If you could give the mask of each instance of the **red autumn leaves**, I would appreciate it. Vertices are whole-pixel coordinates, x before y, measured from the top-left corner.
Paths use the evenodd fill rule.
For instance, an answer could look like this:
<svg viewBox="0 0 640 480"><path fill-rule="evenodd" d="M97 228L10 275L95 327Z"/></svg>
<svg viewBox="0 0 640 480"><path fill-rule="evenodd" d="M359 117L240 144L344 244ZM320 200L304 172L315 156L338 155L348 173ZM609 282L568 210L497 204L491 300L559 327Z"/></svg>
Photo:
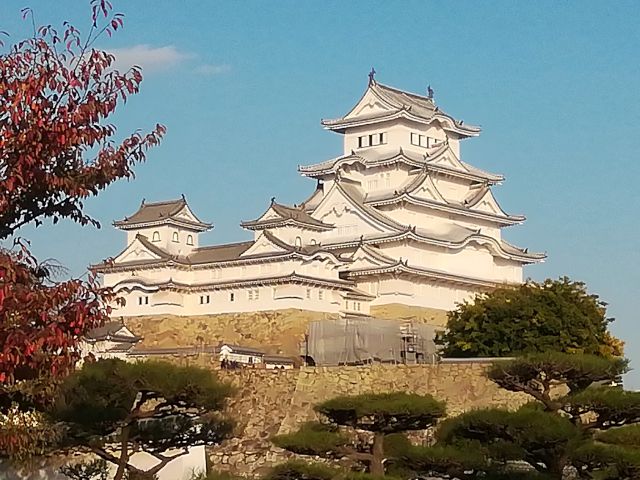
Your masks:
<svg viewBox="0 0 640 480"><path fill-rule="evenodd" d="M111 5L106 0L92 0L92 27L84 39L76 28L65 22L62 36L51 25L36 29L32 38L19 42L0 55L0 240L9 238L22 226L32 223L39 225L48 217L55 223L62 219L71 219L83 225L99 223L83 211L83 200L98 193L116 180L133 177L133 165L145 160L146 151L159 143L166 130L159 124L149 133L136 132L119 142L114 141L116 129L107 119L131 95L138 93L143 76L137 67L123 73L113 69L114 55L94 48L94 41L104 32L109 33L122 26L122 14L111 15ZM86 332L105 321L109 313L106 302L112 299L110 293L100 288L94 279L54 282L39 274L37 261L21 246L16 250L0 250L0 384L43 372L55 375L68 371L80 356L78 342ZM28 9L22 12L27 17L33 14ZM101 17L106 25L99 26Z"/></svg>

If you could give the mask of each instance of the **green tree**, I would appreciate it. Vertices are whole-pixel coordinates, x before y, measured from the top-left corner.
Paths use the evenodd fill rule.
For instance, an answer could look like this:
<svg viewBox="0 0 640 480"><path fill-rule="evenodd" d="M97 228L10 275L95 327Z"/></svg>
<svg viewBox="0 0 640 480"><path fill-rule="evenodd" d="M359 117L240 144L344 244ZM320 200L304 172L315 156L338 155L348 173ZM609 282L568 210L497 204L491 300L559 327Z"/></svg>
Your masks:
<svg viewBox="0 0 640 480"><path fill-rule="evenodd" d="M306 423L297 432L276 437L272 440L276 445L298 454L336 458L345 457L367 465L371 474L381 476L385 474L384 462L390 452L397 450L392 444L395 434L416 430L423 430L435 425L436 421L445 415L445 404L429 396L398 392L379 394L365 394L354 396L340 396L315 406L315 410L323 416L329 423ZM371 433L373 437L372 443L356 442L353 434L355 430L363 430Z"/></svg>
<svg viewBox="0 0 640 480"><path fill-rule="evenodd" d="M606 316L606 304L595 295L589 293L584 283L572 281L565 277L558 280L547 280L541 283L530 281L521 285L500 287L489 293L477 295L472 301L463 303L448 314L447 331L437 340L443 345L443 355L450 357L504 357L539 352L557 351L568 353L583 353L604 356L622 356L622 343L609 334L608 325L614 320Z"/></svg>
<svg viewBox="0 0 640 480"><path fill-rule="evenodd" d="M526 393L534 401L514 411L495 409L476 410L442 422L436 433L436 445L431 447L410 447L399 461L403 467L420 475L437 474L466 479L514 478L551 479L561 480L567 469L574 468L581 479L635 479L640 472L640 392L627 392L616 386L614 381L627 370L627 362L621 359L549 352L529 355L512 361L498 362L488 370L488 377L507 390Z"/></svg>
<svg viewBox="0 0 640 480"><path fill-rule="evenodd" d="M117 467L114 480L144 476L151 478L172 460L187 453L189 447L217 444L230 434L232 426L220 413L231 390L229 385L219 382L209 370L196 367L181 367L163 362L152 361L133 363L110 359L85 364L83 368L67 377L57 391L54 404L47 412L49 421L60 429L61 438L50 450L58 450L90 453ZM131 464L130 457L135 450L141 450L155 457L159 461L153 468L142 470ZM167 455L168 449L176 452Z"/></svg>

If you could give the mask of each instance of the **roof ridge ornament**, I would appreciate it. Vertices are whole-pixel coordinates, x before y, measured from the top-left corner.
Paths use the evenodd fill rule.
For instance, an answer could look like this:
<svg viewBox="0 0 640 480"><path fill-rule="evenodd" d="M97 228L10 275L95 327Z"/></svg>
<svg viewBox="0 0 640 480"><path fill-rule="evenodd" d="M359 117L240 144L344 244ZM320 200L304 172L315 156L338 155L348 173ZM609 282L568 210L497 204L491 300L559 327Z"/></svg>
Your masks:
<svg viewBox="0 0 640 480"><path fill-rule="evenodd" d="M374 67L372 66L371 70L368 75L369 79L369 85L375 84L376 83L375 78L376 71Z"/></svg>
<svg viewBox="0 0 640 480"><path fill-rule="evenodd" d="M275 204L276 197L274 196L272 196L270 201L272 206L274 204Z"/></svg>
<svg viewBox="0 0 640 480"><path fill-rule="evenodd" d="M434 91L430 84L429 84L427 88L427 94L429 99L433 100L434 96Z"/></svg>

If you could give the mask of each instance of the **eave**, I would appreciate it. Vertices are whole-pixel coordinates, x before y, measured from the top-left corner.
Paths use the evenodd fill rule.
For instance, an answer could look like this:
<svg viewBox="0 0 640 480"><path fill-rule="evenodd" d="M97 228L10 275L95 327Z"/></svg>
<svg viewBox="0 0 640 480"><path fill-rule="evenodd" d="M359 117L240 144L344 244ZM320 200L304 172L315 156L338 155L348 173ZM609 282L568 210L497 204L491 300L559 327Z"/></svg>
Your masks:
<svg viewBox="0 0 640 480"><path fill-rule="evenodd" d="M410 110L406 108L394 110L390 112L363 118L357 118L347 119L346 118L321 120L321 124L325 129L341 133L345 133L347 129L400 119L404 119L418 123L428 125L435 121L439 121L442 125L442 128L447 131L452 132L464 137L472 137L479 136L481 130L480 127L468 125L462 125L454 119L446 114L438 113L429 118L413 115Z"/></svg>
<svg viewBox="0 0 640 480"><path fill-rule="evenodd" d="M441 204L433 201L418 199L406 193L403 193L387 199L380 199L372 201L366 201L366 203L372 206L381 206L392 205L405 202L414 205L433 209L462 216L480 219L496 223L503 226L509 226L521 224L527 219L523 216L515 216L509 215L505 216L472 210L459 206Z"/></svg>
<svg viewBox="0 0 640 480"><path fill-rule="evenodd" d="M408 274L444 282L476 287L494 288L502 283L478 278L448 273L437 270L426 269L410 266L403 262L399 262L392 266L370 269L348 270L343 273L346 277L358 277L375 275L394 274Z"/></svg>
<svg viewBox="0 0 640 480"><path fill-rule="evenodd" d="M453 177L465 179L474 182L494 185L504 181L504 176L483 171L474 167L478 172L460 170L442 165L432 163L448 150L448 145L444 143L441 148L419 158L413 158L400 147L399 151L388 157L375 160L368 160L356 153L339 157L327 162L297 167L300 175L312 178L322 178L335 175L336 171L344 164L350 164L359 163L366 168L370 168L398 164L402 164ZM460 162L466 169L466 163Z"/></svg>
<svg viewBox="0 0 640 480"><path fill-rule="evenodd" d="M354 289L354 282L342 279L328 280L299 274L295 272L286 275L228 281L211 282L196 284L187 284L171 280L164 282L153 284L147 284L137 281L133 287L127 287L128 280L120 282L112 287L115 291L132 290L138 288L138 285L143 285L147 288L156 290L167 290L187 292L195 292L217 290L224 290L235 288L293 283L297 283L305 285L321 286L334 289Z"/></svg>
<svg viewBox="0 0 640 480"><path fill-rule="evenodd" d="M314 231L328 231L334 228L332 225L321 226L303 222L293 219L268 219L270 220L258 221L247 221L239 223L241 227L252 231L257 231L280 227L292 226Z"/></svg>
<svg viewBox="0 0 640 480"><path fill-rule="evenodd" d="M213 224L198 223L174 219L175 218L168 218L155 221L145 222L138 222L134 223L126 221L114 221L111 225L121 230L133 230L159 226L170 225L182 228L196 232L204 232L213 228Z"/></svg>
<svg viewBox="0 0 640 480"><path fill-rule="evenodd" d="M294 259L298 259L307 260L315 256L322 254L328 255L334 260L336 264L345 264L344 260L339 258L333 253L322 246L315 251L307 253L299 250L295 250L284 252L278 252L271 254L264 254L237 258L232 260L214 261L198 263L190 263L183 258L177 257L169 259L138 261L140 262L116 263L107 264L103 263L89 266L90 270L97 273L115 273L163 268L172 268L180 270L200 270L214 267L224 267L238 265L244 265L270 263Z"/></svg>
<svg viewBox="0 0 640 480"><path fill-rule="evenodd" d="M538 253L528 253L508 252L495 238L478 233L472 234L460 242L449 241L422 236L416 232L415 228L410 228L401 233L392 235L355 239L349 242L343 242L331 244L324 244L323 247L330 250L334 249L351 248L356 247L363 243L377 245L404 241L409 240L449 249L459 250L474 242L491 245L499 257L525 264L540 263L546 258L546 254ZM518 251L517 247L509 246L511 248Z"/></svg>

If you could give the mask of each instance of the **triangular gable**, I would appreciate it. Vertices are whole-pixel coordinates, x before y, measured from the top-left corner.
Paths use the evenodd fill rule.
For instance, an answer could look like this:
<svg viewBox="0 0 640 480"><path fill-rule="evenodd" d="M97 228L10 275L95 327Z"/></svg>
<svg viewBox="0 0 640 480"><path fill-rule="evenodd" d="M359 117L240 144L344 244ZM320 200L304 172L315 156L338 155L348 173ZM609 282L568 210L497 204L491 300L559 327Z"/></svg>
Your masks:
<svg viewBox="0 0 640 480"><path fill-rule="evenodd" d="M437 202L446 204L447 202L437 188L432 179L430 175L425 175L422 181L416 186L412 188L407 192L413 197L417 199L422 200Z"/></svg>
<svg viewBox="0 0 640 480"><path fill-rule="evenodd" d="M274 210L273 207L269 207L269 209L260 217L255 221L257 222L261 222L266 220L277 219L282 219L283 217Z"/></svg>
<svg viewBox="0 0 640 480"><path fill-rule="evenodd" d="M468 170L465 166L457 157L448 145L442 151L437 153L433 156L427 157L426 158L427 165L431 164L432 165L439 166L463 172L468 173Z"/></svg>
<svg viewBox="0 0 640 480"><path fill-rule="evenodd" d="M490 189L486 189L484 195L480 198L474 201L472 206L468 207L472 210L492 214L494 215L507 216L498 203Z"/></svg>
<svg viewBox="0 0 640 480"><path fill-rule="evenodd" d="M334 225L334 230L339 236L340 227L349 227L353 229L353 236L370 234L371 233L387 233L395 231L369 214L364 206L359 204L346 195L336 182L332 187L313 212L312 216L322 222Z"/></svg>
<svg viewBox="0 0 640 480"><path fill-rule="evenodd" d="M255 255L268 254L279 254L288 252L288 250L282 246L277 244L271 240L265 231L263 231L258 238L257 238L252 246L239 256L244 257Z"/></svg>
<svg viewBox="0 0 640 480"><path fill-rule="evenodd" d="M390 113L398 110L381 98L370 88L368 88L362 97L349 113L343 117L345 120L360 117L366 117L376 115L383 113Z"/></svg>
<svg viewBox="0 0 640 480"><path fill-rule="evenodd" d="M137 236L132 243L128 245L123 252L122 252L114 259L114 263L125 263L141 261L160 260L163 258L158 252L155 252L150 248L144 244L140 237Z"/></svg>
<svg viewBox="0 0 640 480"><path fill-rule="evenodd" d="M171 216L171 218L186 220L193 223L201 223L200 221L186 203L185 203L182 209L176 213Z"/></svg>
<svg viewBox="0 0 640 480"><path fill-rule="evenodd" d="M360 245L351 257L352 263L348 265L348 269L355 269L353 270L387 267L398 263L380 252L375 251L375 249L366 245Z"/></svg>
<svg viewBox="0 0 640 480"><path fill-rule="evenodd" d="M138 338L134 333L125 326L123 324L117 331L113 332L112 336L127 337L135 339Z"/></svg>

